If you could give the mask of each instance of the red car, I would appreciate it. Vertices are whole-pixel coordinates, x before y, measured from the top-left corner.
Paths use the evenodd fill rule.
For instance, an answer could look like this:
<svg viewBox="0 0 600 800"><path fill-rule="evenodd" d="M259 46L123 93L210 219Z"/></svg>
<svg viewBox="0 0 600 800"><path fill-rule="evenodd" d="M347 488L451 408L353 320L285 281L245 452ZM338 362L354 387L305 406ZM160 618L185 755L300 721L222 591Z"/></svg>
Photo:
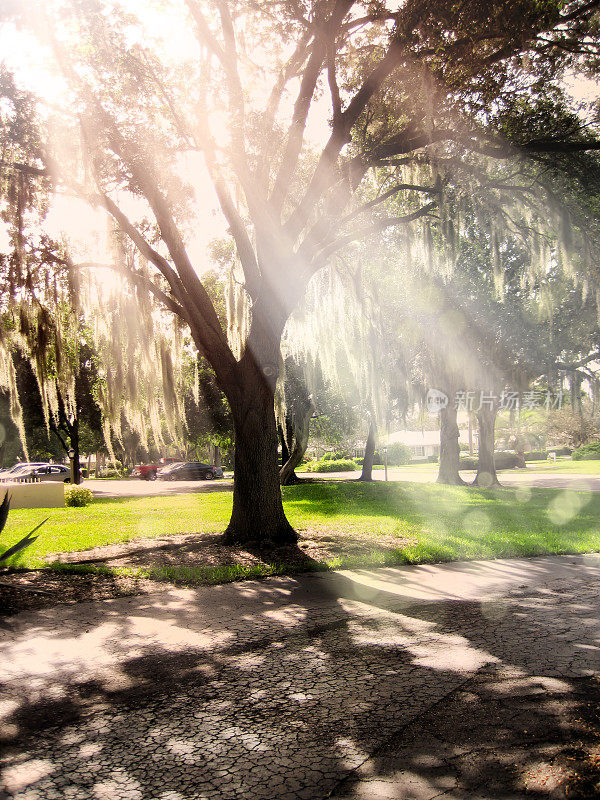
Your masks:
<svg viewBox="0 0 600 800"><path fill-rule="evenodd" d="M158 470L171 463L175 463L176 459L172 458L162 459L160 464L149 464L139 465L135 467L132 473L132 476L141 478L140 479L149 481L156 480Z"/></svg>

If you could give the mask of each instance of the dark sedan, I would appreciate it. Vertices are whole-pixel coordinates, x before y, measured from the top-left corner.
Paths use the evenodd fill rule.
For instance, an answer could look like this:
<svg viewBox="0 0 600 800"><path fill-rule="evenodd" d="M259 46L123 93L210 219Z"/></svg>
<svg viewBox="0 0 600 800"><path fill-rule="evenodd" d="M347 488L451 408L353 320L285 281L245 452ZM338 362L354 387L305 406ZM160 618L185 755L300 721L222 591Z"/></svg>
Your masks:
<svg viewBox="0 0 600 800"><path fill-rule="evenodd" d="M211 465L200 462L191 462L181 462L169 465L158 471L156 476L160 480L168 480L172 481L181 480L210 480L223 477L222 470Z"/></svg>

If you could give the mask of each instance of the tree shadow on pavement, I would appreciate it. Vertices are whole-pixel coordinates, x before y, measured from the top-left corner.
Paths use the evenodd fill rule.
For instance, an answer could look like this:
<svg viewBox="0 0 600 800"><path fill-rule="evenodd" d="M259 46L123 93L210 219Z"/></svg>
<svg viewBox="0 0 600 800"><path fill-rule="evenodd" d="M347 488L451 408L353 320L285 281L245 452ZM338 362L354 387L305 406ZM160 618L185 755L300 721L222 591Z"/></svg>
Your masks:
<svg viewBox="0 0 600 800"><path fill-rule="evenodd" d="M12 641L2 640L2 659L13 658L5 673L4 784L9 796L31 800L48 797L183 800L207 797L267 799L336 797L371 798L498 797L559 797L566 780L582 798L590 780L577 783L568 767L569 759L583 771L597 733L597 719L585 704L598 702L597 686L588 676L598 669L598 602L594 587L600 571L596 567L565 569L561 587L547 589L555 576L549 564L531 565L539 588L517 589L496 600L402 597L390 571L356 573L239 583L193 591L171 589L159 594L69 608L36 613L16 631Z"/></svg>

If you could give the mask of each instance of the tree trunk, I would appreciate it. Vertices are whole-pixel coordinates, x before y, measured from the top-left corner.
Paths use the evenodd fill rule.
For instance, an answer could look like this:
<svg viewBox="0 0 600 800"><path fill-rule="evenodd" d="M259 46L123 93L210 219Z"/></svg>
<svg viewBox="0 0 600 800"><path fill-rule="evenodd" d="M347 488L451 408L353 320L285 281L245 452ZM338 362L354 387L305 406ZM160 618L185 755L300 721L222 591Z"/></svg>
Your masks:
<svg viewBox="0 0 600 800"><path fill-rule="evenodd" d="M459 437L459 430L457 422L457 410L452 403L440 410L440 456L437 483L449 485L465 485L459 473L459 460L460 456Z"/></svg>
<svg viewBox="0 0 600 800"><path fill-rule="evenodd" d="M273 258L261 258L260 294L252 301L252 320L241 358L237 359L229 347L214 310L209 308L213 326L208 330L203 326L190 325L191 333L199 352L204 353L215 371L217 383L229 402L233 423L235 441L233 503L231 518L221 540L226 544L252 545L256 547L297 543L298 536L286 518L283 506L279 477L277 424L275 413L275 392L281 358L281 337L287 320L300 295L301 283L296 287L279 259L274 257L276 242L269 240L268 232L258 231L257 238L261 240L257 248L262 254ZM205 306L209 299L199 294L197 301Z"/></svg>
<svg viewBox="0 0 600 800"><path fill-rule="evenodd" d="M281 424L278 428L279 441L281 448L281 467L283 467L289 459L290 453L287 446L285 433Z"/></svg>
<svg viewBox="0 0 600 800"><path fill-rule="evenodd" d="M369 431L364 453L362 473L359 480L367 482L372 481L372 473L375 450L375 425L371 422L369 427Z"/></svg>
<svg viewBox="0 0 600 800"><path fill-rule="evenodd" d="M222 452L220 446L214 444L213 455L213 465L217 468L222 468Z"/></svg>
<svg viewBox="0 0 600 800"><path fill-rule="evenodd" d="M482 407L477 413L479 436L479 452L477 472L473 485L487 487L499 485L494 460L495 432L495 424L497 412L497 408Z"/></svg>
<svg viewBox="0 0 600 800"><path fill-rule="evenodd" d="M285 422L287 441L282 443L282 457L284 445L288 455L286 460L282 462L282 467L280 471L280 485L290 485L299 481L294 471L299 465L303 458L307 448L310 430L310 421L314 412L314 405L310 396L306 394L301 397L297 397L292 409Z"/></svg>
<svg viewBox="0 0 600 800"><path fill-rule="evenodd" d="M69 434L71 447L74 452L73 464L74 472L74 480L75 484L81 484L80 454L79 433L78 422L78 418L75 418L72 423L69 424Z"/></svg>
<svg viewBox="0 0 600 800"><path fill-rule="evenodd" d="M298 536L287 520L283 509L278 466L278 438L275 416L273 394L266 382L257 373L252 378L246 369L247 384L239 400L230 401L234 422L235 444L235 460L232 516L224 535L224 541L228 544L279 545L297 542Z"/></svg>
<svg viewBox="0 0 600 800"><path fill-rule="evenodd" d="M309 438L310 422L315 408L310 400L304 410L305 412L302 420L298 420L298 413L293 426L293 444L288 458L280 470L280 481L281 485L289 485L299 480L295 474L295 470L299 465L303 458L307 448Z"/></svg>

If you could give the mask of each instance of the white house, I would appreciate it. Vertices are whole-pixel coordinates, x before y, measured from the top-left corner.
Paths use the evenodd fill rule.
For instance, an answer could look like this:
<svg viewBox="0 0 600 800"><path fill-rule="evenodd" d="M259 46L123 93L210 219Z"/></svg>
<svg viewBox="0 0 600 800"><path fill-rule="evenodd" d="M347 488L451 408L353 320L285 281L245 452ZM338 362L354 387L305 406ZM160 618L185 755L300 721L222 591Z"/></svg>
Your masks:
<svg viewBox="0 0 600 800"><path fill-rule="evenodd" d="M411 454L411 458L415 460L427 458L431 456L439 456L440 448L440 434L438 430L423 430L419 431L399 431L388 435L383 443L389 445L400 443L410 448Z"/></svg>
<svg viewBox="0 0 600 800"><path fill-rule="evenodd" d="M378 444L377 449L381 452L382 447L400 443L408 447L411 452L411 458L414 460L426 459L432 456L439 457L440 449L440 434L439 430L421 430L417 431L405 430L391 433L386 437L382 436ZM459 430L459 442L464 445L468 446L469 442L468 430ZM361 450L357 451L357 456L362 457L364 454L364 446ZM477 445L476 435L474 445Z"/></svg>

